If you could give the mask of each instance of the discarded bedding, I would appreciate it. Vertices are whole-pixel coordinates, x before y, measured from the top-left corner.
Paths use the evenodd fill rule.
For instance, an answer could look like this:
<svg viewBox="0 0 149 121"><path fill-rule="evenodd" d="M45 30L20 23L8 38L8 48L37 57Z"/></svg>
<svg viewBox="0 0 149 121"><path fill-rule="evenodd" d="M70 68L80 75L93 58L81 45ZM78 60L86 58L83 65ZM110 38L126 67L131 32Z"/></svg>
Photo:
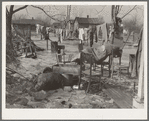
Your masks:
<svg viewBox="0 0 149 121"><path fill-rule="evenodd" d="M92 54L92 62L98 63L102 63L111 53L112 55L112 45L110 43L106 43L103 45L98 47L94 47L94 48L89 47L83 50L82 51L83 61L84 59L88 62L90 62L91 58L90 60L90 54ZM119 48L117 47L113 47L113 49L114 53L119 51Z"/></svg>

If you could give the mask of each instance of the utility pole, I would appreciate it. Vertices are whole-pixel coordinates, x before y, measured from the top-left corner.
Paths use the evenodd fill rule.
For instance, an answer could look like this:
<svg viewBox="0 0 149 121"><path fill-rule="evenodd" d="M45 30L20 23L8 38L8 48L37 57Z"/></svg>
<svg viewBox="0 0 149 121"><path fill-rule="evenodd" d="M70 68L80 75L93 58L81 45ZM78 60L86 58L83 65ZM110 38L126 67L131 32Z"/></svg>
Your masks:
<svg viewBox="0 0 149 121"><path fill-rule="evenodd" d="M67 5L67 14L66 21L68 22L70 19L70 17L71 5Z"/></svg>

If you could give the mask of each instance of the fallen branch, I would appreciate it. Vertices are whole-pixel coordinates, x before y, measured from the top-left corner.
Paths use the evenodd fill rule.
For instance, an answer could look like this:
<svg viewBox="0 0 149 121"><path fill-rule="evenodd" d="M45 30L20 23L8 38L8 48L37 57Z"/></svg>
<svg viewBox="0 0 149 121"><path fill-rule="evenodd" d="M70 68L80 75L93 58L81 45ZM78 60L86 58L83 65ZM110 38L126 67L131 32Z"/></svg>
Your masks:
<svg viewBox="0 0 149 121"><path fill-rule="evenodd" d="M6 69L9 68L7 69L13 71L23 77L27 80L30 81L29 79L23 76L23 75L16 71L8 67L6 67Z"/></svg>

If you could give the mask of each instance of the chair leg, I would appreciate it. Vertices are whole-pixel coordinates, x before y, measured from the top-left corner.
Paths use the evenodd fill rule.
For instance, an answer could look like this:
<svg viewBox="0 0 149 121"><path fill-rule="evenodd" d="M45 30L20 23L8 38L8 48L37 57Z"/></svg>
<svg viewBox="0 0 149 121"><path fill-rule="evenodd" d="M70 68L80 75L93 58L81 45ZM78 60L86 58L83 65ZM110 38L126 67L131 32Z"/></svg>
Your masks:
<svg viewBox="0 0 149 121"><path fill-rule="evenodd" d="M99 89L103 90L102 89L102 85L101 80L101 76L99 74Z"/></svg>
<svg viewBox="0 0 149 121"><path fill-rule="evenodd" d="M105 66L101 64L101 74L103 77L103 66Z"/></svg>
<svg viewBox="0 0 149 121"><path fill-rule="evenodd" d="M92 76L92 56L89 58L91 59L90 62L90 78L86 92L87 94L88 92L90 87Z"/></svg>
<svg viewBox="0 0 149 121"><path fill-rule="evenodd" d="M121 80L121 68L119 68L119 77Z"/></svg>
<svg viewBox="0 0 149 121"><path fill-rule="evenodd" d="M110 67L110 63L109 65L109 78L111 74Z"/></svg>

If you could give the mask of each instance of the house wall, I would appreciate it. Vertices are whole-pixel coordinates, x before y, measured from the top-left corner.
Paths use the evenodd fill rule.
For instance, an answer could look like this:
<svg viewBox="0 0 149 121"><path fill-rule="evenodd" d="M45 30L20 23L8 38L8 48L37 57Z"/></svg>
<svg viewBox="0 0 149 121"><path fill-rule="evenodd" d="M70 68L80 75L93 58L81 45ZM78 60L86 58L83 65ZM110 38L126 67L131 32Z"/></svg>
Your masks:
<svg viewBox="0 0 149 121"><path fill-rule="evenodd" d="M30 39L31 35L31 25L27 24L29 25L25 24L13 24L15 31L16 29L17 35L18 33L21 37L25 38L29 37Z"/></svg>
<svg viewBox="0 0 149 121"><path fill-rule="evenodd" d="M89 26L89 24L79 24L79 28L88 28Z"/></svg>

